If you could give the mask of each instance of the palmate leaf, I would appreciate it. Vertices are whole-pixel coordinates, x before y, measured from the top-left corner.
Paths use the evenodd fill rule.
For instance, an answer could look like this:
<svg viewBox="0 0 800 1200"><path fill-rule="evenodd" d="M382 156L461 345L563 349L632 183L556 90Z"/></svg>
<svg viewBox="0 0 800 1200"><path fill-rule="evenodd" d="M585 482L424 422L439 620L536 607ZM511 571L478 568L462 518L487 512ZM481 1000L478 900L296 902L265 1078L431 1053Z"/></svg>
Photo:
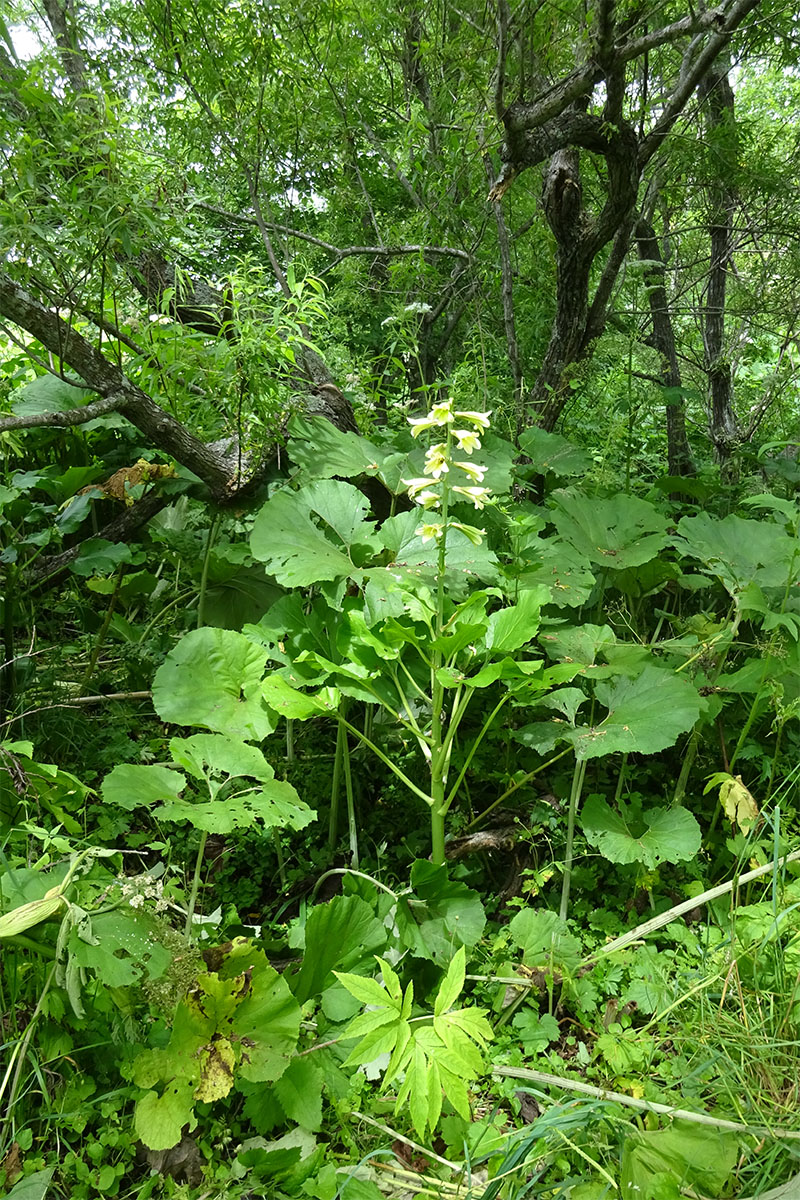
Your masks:
<svg viewBox="0 0 800 1200"><path fill-rule="evenodd" d="M694 816L682 807L665 808L657 807L638 815L621 801L617 813L600 796L590 796L583 807L581 822L588 841L597 846L603 856L612 862L623 863L641 862L647 869L654 869L660 861L675 862L690 860L696 856L701 844L701 830Z"/></svg>
<svg viewBox="0 0 800 1200"><path fill-rule="evenodd" d="M587 496L573 490L562 490L553 494L553 520L561 536L592 562L614 570L639 566L650 561L668 544L667 520L653 505L636 497L619 494L606 499Z"/></svg>
<svg viewBox="0 0 800 1200"><path fill-rule="evenodd" d="M693 685L684 677L650 664L635 678L619 678L599 683L595 692L596 700L610 711L605 718L592 726L582 726L565 731L565 738L573 744L578 760L600 757L615 752L634 752L653 754L674 744L680 734L691 729L699 718L701 707L700 699Z"/></svg>

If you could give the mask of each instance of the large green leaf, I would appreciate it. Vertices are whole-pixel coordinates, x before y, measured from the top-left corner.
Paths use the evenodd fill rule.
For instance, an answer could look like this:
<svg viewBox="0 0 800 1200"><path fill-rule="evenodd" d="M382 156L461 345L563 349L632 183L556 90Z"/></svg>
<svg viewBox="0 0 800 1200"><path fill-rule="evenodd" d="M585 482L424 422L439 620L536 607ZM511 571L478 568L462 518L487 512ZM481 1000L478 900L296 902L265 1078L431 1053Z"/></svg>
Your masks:
<svg viewBox="0 0 800 1200"><path fill-rule="evenodd" d="M696 856L701 844L701 830L694 816L682 807L665 808L656 807L642 813L620 801L619 812L615 812L604 799L598 796L590 796L582 808L581 821L587 840L598 848L603 856L613 862L624 863L642 862L647 869L653 869L660 861L675 862L691 860Z"/></svg>
<svg viewBox="0 0 800 1200"><path fill-rule="evenodd" d="M140 806L148 808L167 799L177 799L186 786L186 778L178 772L159 765L123 764L116 765L105 779L101 788L104 801L125 809L132 810Z"/></svg>
<svg viewBox="0 0 800 1200"><path fill-rule="evenodd" d="M602 678L617 673L616 669L609 666L601 661L616 644L616 636L611 628L606 625L601 626L588 624L584 625L543 630L539 639L541 645L552 659L575 666L575 673L590 678Z"/></svg>
<svg viewBox="0 0 800 1200"><path fill-rule="evenodd" d="M479 895L464 884L450 879L445 866L437 866L425 860L416 860L411 870L412 897L403 896L398 904L397 921L402 941L418 957L430 959L441 964L449 962L454 949L462 945L471 946L476 944L482 934L485 923L485 914Z"/></svg>
<svg viewBox="0 0 800 1200"><path fill-rule="evenodd" d="M167 800L152 811L157 820L188 822L194 827L208 833L227 834L239 829L246 829L259 824L264 828L286 828L300 830L316 819L316 812L300 800L295 788L288 781L272 779L254 788L226 795L223 799L198 801L182 798Z"/></svg>
<svg viewBox="0 0 800 1200"><path fill-rule="evenodd" d="M305 928L305 951L301 968L292 986L295 997L302 1004L322 991L326 981L335 968L350 972L361 959L368 960L374 970L373 955L384 946L388 930L367 902L355 895L335 896L329 903L316 906L310 911Z"/></svg>
<svg viewBox="0 0 800 1200"><path fill-rule="evenodd" d="M421 510L414 510L401 513L383 523L379 534L390 555L390 564L384 570L395 586L417 584L421 581L433 584L438 568L438 549L435 540L424 542L416 533L420 525ZM445 577L449 596L457 600L465 595L472 581L494 582L498 576L496 557L489 549L485 538L477 548L460 530L450 529L447 536L447 564ZM370 579L381 573L377 567L370 572Z"/></svg>
<svg viewBox="0 0 800 1200"><path fill-rule="evenodd" d="M30 416L63 411L82 406L88 403L92 395L91 391L52 374L45 374L15 389L11 394L10 398L13 413L18 416Z"/></svg>
<svg viewBox="0 0 800 1200"><path fill-rule="evenodd" d="M361 475L375 475L388 452L355 433L340 430L327 418L320 416L302 416L296 413L290 421L288 451L291 458L305 473L304 477L319 480L337 477L346 479Z"/></svg>
<svg viewBox="0 0 800 1200"><path fill-rule="evenodd" d="M620 1195L645 1198L656 1194L654 1188L659 1181L673 1185L675 1191L664 1190L659 1194L681 1196L690 1191L708 1196L730 1195L725 1188L736 1165L739 1153L738 1140L735 1134L685 1121L680 1121L668 1128L650 1131L631 1130L626 1134L622 1158L620 1181ZM784 1195L789 1200L790 1192Z"/></svg>
<svg viewBox="0 0 800 1200"><path fill-rule="evenodd" d="M182 725L194 725L246 739L261 741L274 730L277 720L264 701L261 688L267 656L266 650L237 632L214 628L202 628L186 634L170 653L156 674L153 685L153 705L163 720Z"/></svg>
<svg viewBox="0 0 800 1200"><path fill-rule="evenodd" d="M196 1126L195 1101L211 1102L228 1094L238 1074L251 1081L272 1082L282 1075L296 1046L302 1013L283 978L269 965L263 952L240 938L222 952L218 972L202 975L194 988L179 1005L173 1019L169 1041L165 1047L141 1052L133 1064L134 1083L149 1090L136 1105L135 1125L138 1135L150 1149L167 1149L179 1143L184 1125Z"/></svg>
<svg viewBox="0 0 800 1200"><path fill-rule="evenodd" d="M729 592L735 595L753 582L764 588L783 587L800 574L800 548L796 539L788 535L780 525L764 520L748 520L732 515L720 520L701 512L698 516L682 518L678 526L683 551L697 558L718 577Z"/></svg>
<svg viewBox="0 0 800 1200"><path fill-rule="evenodd" d="M526 587L543 585L549 588L552 594L553 603L567 607L578 607L584 604L591 594L596 582L588 557L578 551L570 543L554 538L540 538L525 549L521 556L521 562L533 564L524 568L519 580L519 586Z"/></svg>
<svg viewBox="0 0 800 1200"><path fill-rule="evenodd" d="M550 600L549 589L539 586L527 589L521 592L515 605L497 611L489 616L486 638L487 649L493 653L505 653L516 650L532 640L538 631L541 606Z"/></svg>
<svg viewBox="0 0 800 1200"><path fill-rule="evenodd" d="M336 480L324 480L306 486L295 492L287 488L280 491L265 504L256 517L251 536L251 548L254 556L265 563L269 571L282 586L303 587L326 580L362 577L362 565L381 551L381 543L376 536L374 523L365 520L369 505L363 495L349 484Z"/></svg>
<svg viewBox="0 0 800 1200"><path fill-rule="evenodd" d="M169 744L174 761L196 780L228 779L245 775L265 782L274 778L274 771L260 750L241 739L219 734L198 734L187 738L172 738Z"/></svg>
<svg viewBox="0 0 800 1200"><path fill-rule="evenodd" d="M621 751L653 754L674 744L680 734L691 729L699 717L701 709L700 698L691 683L685 678L651 664L634 678L619 678L599 683L595 691L596 700L609 710L605 718L591 726L581 726L566 733L566 738L574 745L577 759L594 758Z"/></svg>
<svg viewBox="0 0 800 1200"><path fill-rule="evenodd" d="M636 497L619 494L606 499L589 496L574 490L562 490L553 494L553 520L560 535L592 562L613 570L635 567L650 561L668 544L667 519L653 505Z"/></svg>
<svg viewBox="0 0 800 1200"><path fill-rule="evenodd" d="M530 457L533 468L539 473L544 474L549 472L559 476L569 476L584 475L592 464L592 459L586 451L575 446L560 435L546 431L535 426L532 426L522 432L519 439L521 450Z"/></svg>
<svg viewBox="0 0 800 1200"><path fill-rule="evenodd" d="M554 913L548 910L522 909L509 924L509 932L513 940L521 949L525 965L532 968L549 968L553 964L572 970L579 965L581 957L579 940L569 933L567 924Z"/></svg>

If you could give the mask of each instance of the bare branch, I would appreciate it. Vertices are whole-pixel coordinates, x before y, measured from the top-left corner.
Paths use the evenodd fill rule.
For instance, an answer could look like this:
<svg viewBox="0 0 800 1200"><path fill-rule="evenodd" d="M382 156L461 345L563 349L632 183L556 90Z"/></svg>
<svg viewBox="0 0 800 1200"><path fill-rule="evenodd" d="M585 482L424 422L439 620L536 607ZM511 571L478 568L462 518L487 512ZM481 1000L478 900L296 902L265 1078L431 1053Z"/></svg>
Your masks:
<svg viewBox="0 0 800 1200"><path fill-rule="evenodd" d="M0 416L0 433L8 432L13 430L40 427L71 427L80 425L120 409L124 403L125 398L122 393L113 393L83 407L59 412L48 412L18 416Z"/></svg>
<svg viewBox="0 0 800 1200"><path fill-rule="evenodd" d="M241 487L238 453L225 454L201 441L158 404L56 313L46 308L16 283L4 272L0 271L0 315L27 331L62 362L70 366L87 386L105 398L114 396L116 409L157 446L196 473L219 500L229 499Z"/></svg>
<svg viewBox="0 0 800 1200"><path fill-rule="evenodd" d="M647 164L663 142L701 81L723 49L728 45L735 31L744 19L758 4L760 0L736 0L726 10L717 12L716 26L719 31L710 37L706 44L685 72L682 67L679 83L666 103L661 116L642 143L639 152L640 169Z"/></svg>

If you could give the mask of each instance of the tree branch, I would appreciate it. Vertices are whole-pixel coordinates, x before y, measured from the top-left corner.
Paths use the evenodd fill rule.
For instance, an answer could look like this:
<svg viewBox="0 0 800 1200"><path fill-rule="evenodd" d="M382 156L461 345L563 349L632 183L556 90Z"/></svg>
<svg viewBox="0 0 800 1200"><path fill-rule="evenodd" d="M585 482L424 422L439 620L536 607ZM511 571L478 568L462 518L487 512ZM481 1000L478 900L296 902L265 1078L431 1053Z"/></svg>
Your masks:
<svg viewBox="0 0 800 1200"><path fill-rule="evenodd" d="M0 271L0 314L32 335L62 362L71 367L85 384L104 398L115 397L114 408L121 413L155 445L191 469L208 487L219 501L229 500L241 487L238 453L225 454L199 440L177 420L162 409L140 388L56 313L47 309L18 285L4 272Z"/></svg>
<svg viewBox="0 0 800 1200"><path fill-rule="evenodd" d="M0 433L21 429L40 427L61 427L66 428L81 425L112 412L120 410L126 397L121 393L112 393L83 407L57 412L48 412L18 416L0 416Z"/></svg>

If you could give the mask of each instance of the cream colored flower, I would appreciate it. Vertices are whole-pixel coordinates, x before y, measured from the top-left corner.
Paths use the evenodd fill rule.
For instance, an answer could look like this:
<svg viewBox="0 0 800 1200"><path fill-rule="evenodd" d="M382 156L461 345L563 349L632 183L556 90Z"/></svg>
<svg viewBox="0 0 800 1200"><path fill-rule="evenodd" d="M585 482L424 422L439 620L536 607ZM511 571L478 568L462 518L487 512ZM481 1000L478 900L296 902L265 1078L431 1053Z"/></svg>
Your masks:
<svg viewBox="0 0 800 1200"><path fill-rule="evenodd" d="M453 464L463 470L472 481L477 484L482 484L488 467L475 463L470 463L457 461Z"/></svg>
<svg viewBox="0 0 800 1200"><path fill-rule="evenodd" d="M467 430L457 429L453 431L453 436L456 440L458 451L471 455L474 449L480 449L481 445L480 437L477 432Z"/></svg>
<svg viewBox="0 0 800 1200"><path fill-rule="evenodd" d="M424 523L415 530L416 536L420 537L423 543L432 540L437 540L442 537L444 530L444 524L441 522L432 522L428 523Z"/></svg>
<svg viewBox="0 0 800 1200"><path fill-rule="evenodd" d="M463 495L472 501L476 509L483 509L487 500L491 497L491 490L483 487L474 487L470 486L464 487L456 486L452 488L453 492Z"/></svg>
<svg viewBox="0 0 800 1200"><path fill-rule="evenodd" d="M424 470L426 474L436 479L449 472L449 463L447 459L446 448L446 443L438 443L427 450L425 458L425 465Z"/></svg>
<svg viewBox="0 0 800 1200"><path fill-rule="evenodd" d="M422 432L429 429L445 426L452 423L454 419L452 407L452 398L435 404L426 416L422 418L409 418L409 423L411 427L412 436L417 437Z"/></svg>
<svg viewBox="0 0 800 1200"><path fill-rule="evenodd" d="M454 413L455 417L463 418L470 421L475 425L483 429L488 429L490 424L491 409L489 412L480 412L472 410L466 410L462 411L458 410Z"/></svg>

